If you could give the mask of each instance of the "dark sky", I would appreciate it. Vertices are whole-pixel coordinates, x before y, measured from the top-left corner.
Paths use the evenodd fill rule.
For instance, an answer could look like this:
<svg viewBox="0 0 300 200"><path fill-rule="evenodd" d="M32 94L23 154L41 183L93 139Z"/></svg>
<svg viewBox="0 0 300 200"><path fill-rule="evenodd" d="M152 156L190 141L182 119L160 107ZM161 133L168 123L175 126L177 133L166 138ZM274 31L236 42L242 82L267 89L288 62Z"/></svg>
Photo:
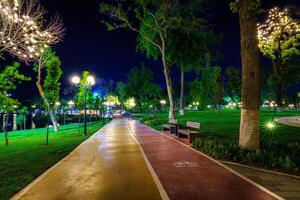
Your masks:
<svg viewBox="0 0 300 200"><path fill-rule="evenodd" d="M126 75L132 67L137 66L142 62L153 69L155 73L155 81L163 85L164 81L160 62L149 61L145 56L140 54L136 50L135 34L129 31L124 30L120 30L113 32L108 32L103 24L100 23L101 17L98 11L99 1L93 0L87 0L83 1L77 0L41 0L42 5L48 10L49 15L59 14L63 20L66 29L66 33L64 39L61 43L55 45L54 49L62 61L62 66L64 73L62 80L62 87L70 87L70 77L75 74L79 75L84 70L89 70L98 78L111 79L115 81L126 81ZM216 15L213 21L216 31L224 34L224 40L220 46L222 57L217 63L222 67L231 65L236 66L240 66L239 32L238 16L231 13L228 7L229 0L217 0L215 8ZM27 99L37 95L34 82L24 83L19 88ZM282 4L288 2L298 2L296 1L265 0L264 7L268 8L274 5ZM175 71L174 75L175 83L179 78L179 74Z"/></svg>

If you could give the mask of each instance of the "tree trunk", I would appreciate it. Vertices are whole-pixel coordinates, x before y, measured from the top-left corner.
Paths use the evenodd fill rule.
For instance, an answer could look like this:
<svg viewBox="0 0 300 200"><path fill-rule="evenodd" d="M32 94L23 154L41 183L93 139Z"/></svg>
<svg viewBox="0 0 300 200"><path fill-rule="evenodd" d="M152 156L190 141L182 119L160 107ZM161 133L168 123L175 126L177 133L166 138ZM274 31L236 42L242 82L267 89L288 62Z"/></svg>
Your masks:
<svg viewBox="0 0 300 200"><path fill-rule="evenodd" d="M171 76L170 71L170 66L167 66L165 55L165 53L162 53L162 60L164 69L164 73L167 87L167 91L169 99L169 119L175 119L174 110L174 109L173 92Z"/></svg>
<svg viewBox="0 0 300 200"><path fill-rule="evenodd" d="M56 122L56 118L51 108L50 107L48 100L45 97L45 96L43 88L41 84L41 69L39 68L37 80L36 85L38 89L40 95L43 99L45 102L47 106L50 110L50 113L51 120L53 125L54 131L58 131L59 130L57 120Z"/></svg>
<svg viewBox="0 0 300 200"><path fill-rule="evenodd" d="M8 114L4 114L4 122L5 126L4 124L5 136L5 141L7 147L9 145L8 130L7 125L8 121L8 117L9 115Z"/></svg>
<svg viewBox="0 0 300 200"><path fill-rule="evenodd" d="M58 131L58 123L56 119L55 115L52 109L50 109L50 117L53 125L54 131Z"/></svg>
<svg viewBox="0 0 300 200"><path fill-rule="evenodd" d="M239 143L241 148L252 149L259 149L259 120L260 90L260 70L258 52L257 25L257 20L256 15L252 8L251 8L256 1L254 0L236 0L239 16L240 25L241 43L242 74L242 107L241 111L240 134Z"/></svg>
<svg viewBox="0 0 300 200"><path fill-rule="evenodd" d="M184 115L184 106L185 108L184 103L184 77L185 73L183 68L181 68L181 84L180 99L180 106L179 111L180 115Z"/></svg>
<svg viewBox="0 0 300 200"><path fill-rule="evenodd" d="M278 107L282 107L283 106L282 102L283 92L283 84L281 78L281 66L280 61L277 61L277 62L273 60L272 62L274 73L279 79L279 81L277 84L276 82L275 89L276 103Z"/></svg>

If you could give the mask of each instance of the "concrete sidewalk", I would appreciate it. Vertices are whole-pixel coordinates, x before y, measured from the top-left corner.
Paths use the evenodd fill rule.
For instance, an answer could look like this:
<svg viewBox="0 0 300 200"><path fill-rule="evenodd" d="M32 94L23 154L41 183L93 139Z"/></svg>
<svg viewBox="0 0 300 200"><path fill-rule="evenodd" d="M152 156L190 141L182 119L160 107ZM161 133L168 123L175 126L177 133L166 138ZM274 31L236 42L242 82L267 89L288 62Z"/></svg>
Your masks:
<svg viewBox="0 0 300 200"><path fill-rule="evenodd" d="M223 165L181 143L158 132L134 120L118 119L114 120L77 148L67 157L46 172L16 195L12 199L39 200L116 200L133 200L137 199L144 200L169 199L192 200L200 199L207 200L268 200L281 198Z"/></svg>

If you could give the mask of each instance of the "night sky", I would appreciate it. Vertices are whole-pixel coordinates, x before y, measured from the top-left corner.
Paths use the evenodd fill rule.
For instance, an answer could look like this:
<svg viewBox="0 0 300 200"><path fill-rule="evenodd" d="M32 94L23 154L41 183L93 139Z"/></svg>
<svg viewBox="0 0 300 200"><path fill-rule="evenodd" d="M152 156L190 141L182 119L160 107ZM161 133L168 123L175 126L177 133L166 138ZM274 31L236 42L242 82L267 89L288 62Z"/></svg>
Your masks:
<svg viewBox="0 0 300 200"><path fill-rule="evenodd" d="M100 23L101 19L98 9L100 1L92 0L79 1L69 0L41 0L41 4L47 9L49 16L58 13L63 20L66 31L64 40L58 44L54 45L53 48L62 61L62 66L64 73L62 79L62 88L70 87L70 77L73 75L79 75L84 70L90 71L98 78L111 79L115 81L126 81L127 77L126 75L132 67L137 66L142 62L148 67L152 68L155 73L155 78L156 82L164 86L164 79L163 77L161 63L148 60L145 56L136 51L136 35L128 30L120 30L112 32L108 32L103 24ZM224 39L220 47L222 58L217 62L220 67L235 66L240 67L239 29L238 16L230 11L228 5L230 0L217 0L215 7L216 16L211 21L215 26L216 31L223 34ZM38 95L34 82L32 81L27 83L23 83L19 86L18 93L28 99ZM264 8L269 8L275 5L291 3L294 4L299 1L276 0L265 0ZM174 82L179 81L179 74L175 67L174 74ZM31 68L28 66L22 66L23 71L30 75ZM191 73L187 78L191 77Z"/></svg>

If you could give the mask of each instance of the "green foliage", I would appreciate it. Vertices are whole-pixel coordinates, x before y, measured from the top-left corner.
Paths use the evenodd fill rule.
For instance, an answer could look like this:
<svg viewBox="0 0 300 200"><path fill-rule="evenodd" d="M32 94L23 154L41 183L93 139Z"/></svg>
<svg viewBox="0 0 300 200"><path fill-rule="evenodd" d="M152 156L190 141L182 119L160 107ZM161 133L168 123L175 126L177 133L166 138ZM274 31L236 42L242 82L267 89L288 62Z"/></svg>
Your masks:
<svg viewBox="0 0 300 200"><path fill-rule="evenodd" d="M19 73L19 70L20 64L16 62L15 61L12 65L8 65L4 67L4 68L0 73L0 110L9 111L7 110L12 110L14 105L18 105L19 104L17 100L12 98L8 96L8 93L16 89L16 83L20 83L22 81L28 81L31 79Z"/></svg>
<svg viewBox="0 0 300 200"><path fill-rule="evenodd" d="M280 62L280 64L284 64L288 62L292 57L300 55L300 33L299 31L300 23L289 15L289 10L287 9L281 10L277 8L274 8L269 11L267 20L258 26L258 31L259 45L260 49L263 54L271 59L276 62Z"/></svg>
<svg viewBox="0 0 300 200"><path fill-rule="evenodd" d="M207 154L217 159L226 160L247 164L282 170L282 171L299 172L300 160L298 153L300 149L300 143L292 143L284 144L271 141L261 141L261 146L260 150L249 150L241 149L238 144L238 140L220 138L212 136L204 136L204 135L194 140L193 144L194 148L198 149Z"/></svg>
<svg viewBox="0 0 300 200"><path fill-rule="evenodd" d="M21 126L24 125L25 121L26 121L26 117L28 113L28 111L27 107L23 107L23 108L18 110L18 113L16 119L16 123Z"/></svg>
<svg viewBox="0 0 300 200"><path fill-rule="evenodd" d="M241 73L240 69L233 67L228 67L226 68L227 84L227 90L228 94L231 98L232 100L236 99L240 99L241 89Z"/></svg>
<svg viewBox="0 0 300 200"><path fill-rule="evenodd" d="M200 103L200 108L204 109L207 105L212 103L216 106L221 103L223 102L224 90L223 81L221 77L221 68L219 67L211 67L210 64L209 59L209 54L206 54L207 60L206 67L205 67L201 69L201 80L197 79L193 82L192 82L190 90L190 95L192 96L192 100Z"/></svg>
<svg viewBox="0 0 300 200"><path fill-rule="evenodd" d="M127 96L126 91L126 84L123 82L117 82L116 88L118 96L122 104L123 104Z"/></svg>
<svg viewBox="0 0 300 200"><path fill-rule="evenodd" d="M79 86L79 88L76 95L75 102L76 106L81 109L84 109L85 95L85 91L86 89L87 101L87 107L89 107L93 104L93 100L92 89L90 85L88 83L87 79L90 75L90 72L86 71L85 70L82 74Z"/></svg>
<svg viewBox="0 0 300 200"><path fill-rule="evenodd" d="M49 52L48 58L45 64L46 72L46 77L45 77L43 86L44 86L45 97L47 100L51 109L55 108L55 104L59 98L60 86L60 79L62 75L61 62L59 58L53 52Z"/></svg>
<svg viewBox="0 0 300 200"><path fill-rule="evenodd" d="M262 0L253 0L253 1L250 8L249 9L253 12L251 13L260 14L264 12L264 11L261 6L261 4ZM234 13L237 13L238 11L239 4L240 2L236 0L235 2L230 2L229 6L230 10Z"/></svg>
<svg viewBox="0 0 300 200"><path fill-rule="evenodd" d="M139 68L136 67L132 69L128 75L128 82L126 86L126 94L130 97L134 97L136 100L137 106L147 108L145 107L149 108L150 104L153 104L158 103L161 97L161 89L159 85L155 83L153 83L154 78L153 76L153 72L148 68L147 68L143 65Z"/></svg>

